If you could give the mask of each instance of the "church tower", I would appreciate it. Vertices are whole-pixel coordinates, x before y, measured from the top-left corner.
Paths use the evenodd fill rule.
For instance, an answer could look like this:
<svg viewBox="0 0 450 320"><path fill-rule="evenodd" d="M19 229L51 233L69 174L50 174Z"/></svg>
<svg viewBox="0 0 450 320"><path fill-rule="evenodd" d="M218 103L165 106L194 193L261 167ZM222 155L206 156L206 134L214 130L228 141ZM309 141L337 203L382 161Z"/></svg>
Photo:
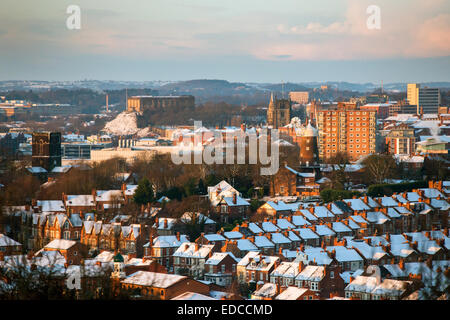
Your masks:
<svg viewBox="0 0 450 320"><path fill-rule="evenodd" d="M291 119L291 101L288 99L277 99L271 92L271 96L267 113L267 125L272 127L273 129L277 129L281 127L285 126L289 124Z"/></svg>

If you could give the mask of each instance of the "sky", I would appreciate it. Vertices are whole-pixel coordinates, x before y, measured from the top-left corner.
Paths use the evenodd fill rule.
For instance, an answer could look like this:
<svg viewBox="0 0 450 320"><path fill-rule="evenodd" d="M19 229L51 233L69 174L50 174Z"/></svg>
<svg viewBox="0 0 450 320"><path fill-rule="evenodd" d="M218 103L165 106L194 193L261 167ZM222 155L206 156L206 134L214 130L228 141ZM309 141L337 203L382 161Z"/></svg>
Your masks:
<svg viewBox="0 0 450 320"><path fill-rule="evenodd" d="M213 0L2 0L0 4L0 80L81 80L85 79L142 81L161 80L216 79L247 82L307 82L311 81L386 82L411 82L450 81L450 1L445 0L238 0L217 1ZM68 29L65 22L72 14L65 12L70 4L80 7L81 26L79 30ZM380 10L380 29L368 28L367 21L373 21L373 11L366 12L370 5L376 5Z"/></svg>

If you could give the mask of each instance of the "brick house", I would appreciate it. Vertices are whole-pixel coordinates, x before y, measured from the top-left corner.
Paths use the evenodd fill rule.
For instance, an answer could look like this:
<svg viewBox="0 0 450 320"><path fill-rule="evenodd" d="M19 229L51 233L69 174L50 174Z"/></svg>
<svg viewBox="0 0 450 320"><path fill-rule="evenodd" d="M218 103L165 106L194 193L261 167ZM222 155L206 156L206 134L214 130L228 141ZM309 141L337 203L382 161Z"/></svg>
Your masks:
<svg viewBox="0 0 450 320"><path fill-rule="evenodd" d="M180 222L188 224L191 223L192 219L193 219L195 224L196 223L203 224L203 228L202 232L209 234L212 233L216 232L216 222L203 214L198 212L185 212L181 218L180 217Z"/></svg>
<svg viewBox="0 0 450 320"><path fill-rule="evenodd" d="M186 242L181 245L175 252L173 255L174 261L174 273L181 274L185 273L194 278L203 279L205 272L205 264L208 259L212 253L213 245L199 245L198 243L190 242Z"/></svg>
<svg viewBox="0 0 450 320"><path fill-rule="evenodd" d="M238 264L237 268L238 276L238 282L242 283L243 282L247 283L250 282L269 282L270 278L270 274L277 266L280 262L280 258L275 256L271 256L263 255L258 252L250 252L245 255Z"/></svg>
<svg viewBox="0 0 450 320"><path fill-rule="evenodd" d="M285 289L281 289L281 293L276 296L274 300L317 300L318 298L315 292L307 288L299 288L294 286L290 286Z"/></svg>
<svg viewBox="0 0 450 320"><path fill-rule="evenodd" d="M119 237L119 247L120 251L126 254L134 254L138 256L142 256L144 252L143 246L147 240L147 230L144 225L138 224L132 224L129 226L121 226L121 231Z"/></svg>
<svg viewBox="0 0 450 320"><path fill-rule="evenodd" d="M246 218L249 212L250 204L245 200L239 196L235 191L231 197L223 197L214 205L216 212L220 215L222 222L231 222L235 218Z"/></svg>
<svg viewBox="0 0 450 320"><path fill-rule="evenodd" d="M5 235L0 233L0 252L3 256L16 255L21 254L22 252L22 244Z"/></svg>
<svg viewBox="0 0 450 320"><path fill-rule="evenodd" d="M285 165L286 166L281 167L271 180L270 185L270 196L306 196L319 195L319 190L320 186L315 181L315 174L307 172L299 172Z"/></svg>
<svg viewBox="0 0 450 320"><path fill-rule="evenodd" d="M128 276L124 279L120 281L122 288L129 290L133 293L148 298L164 300L169 300L186 292L193 292L206 295L210 294L208 285L185 276L144 271L139 271Z"/></svg>
<svg viewBox="0 0 450 320"><path fill-rule="evenodd" d="M213 250L213 252L220 252L222 248L225 244L227 240L223 235L219 234L213 234L215 233L209 234L201 233L201 235L194 241L197 243L201 245L214 245Z"/></svg>
<svg viewBox="0 0 450 320"><path fill-rule="evenodd" d="M165 267L168 271L173 272L173 255L178 248L184 243L190 242L186 235L180 235L180 233L175 234L177 235L159 236L154 238L150 235L150 241L143 246L144 250L144 256L152 258L156 260L160 264Z"/></svg>
<svg viewBox="0 0 450 320"><path fill-rule="evenodd" d="M292 213L291 208L288 206L282 201L275 200L273 201L268 201L262 205L257 209L257 214L262 215L267 215L273 217L278 217L288 215Z"/></svg>
<svg viewBox="0 0 450 320"><path fill-rule="evenodd" d="M82 260L84 260L86 253L86 249L84 245L75 241L69 240L60 239L56 239L47 244L44 248L37 252L35 256L39 257L42 251L58 251L65 259L68 265L80 265Z"/></svg>
<svg viewBox="0 0 450 320"><path fill-rule="evenodd" d="M236 274L238 260L234 256L231 252L214 252L211 256L205 263L205 280L222 286L230 286Z"/></svg>
<svg viewBox="0 0 450 320"><path fill-rule="evenodd" d="M330 298L332 295L344 296L344 280L340 277L341 268L337 262L338 261L333 260L330 265L318 266L311 265L307 266L296 276L295 281L296 286L300 288L307 288L316 293L316 295L322 299Z"/></svg>

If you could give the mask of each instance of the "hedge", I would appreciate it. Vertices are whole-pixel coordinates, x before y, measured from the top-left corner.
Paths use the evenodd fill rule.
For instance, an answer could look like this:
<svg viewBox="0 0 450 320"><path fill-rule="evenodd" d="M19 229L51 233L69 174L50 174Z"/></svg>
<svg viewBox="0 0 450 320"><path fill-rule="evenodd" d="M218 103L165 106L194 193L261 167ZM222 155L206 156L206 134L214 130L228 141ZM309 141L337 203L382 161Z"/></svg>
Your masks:
<svg viewBox="0 0 450 320"><path fill-rule="evenodd" d="M427 181L417 181L413 182L407 182L396 184L375 184L369 186L367 194L370 196L391 196L395 192L399 193L406 191L412 191L413 189L424 188L428 187Z"/></svg>
<svg viewBox="0 0 450 320"><path fill-rule="evenodd" d="M357 191L340 190L336 190L328 188L321 191L320 194L321 197L324 202L330 202L338 200L353 198L353 196L361 197L361 193Z"/></svg>

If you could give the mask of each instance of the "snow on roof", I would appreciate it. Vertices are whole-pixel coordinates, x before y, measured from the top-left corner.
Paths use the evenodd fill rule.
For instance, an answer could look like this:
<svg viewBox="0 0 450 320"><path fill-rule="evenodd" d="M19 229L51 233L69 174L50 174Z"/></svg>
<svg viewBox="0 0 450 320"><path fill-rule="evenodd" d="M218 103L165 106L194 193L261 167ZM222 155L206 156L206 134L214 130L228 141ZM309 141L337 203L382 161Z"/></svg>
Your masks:
<svg viewBox="0 0 450 320"><path fill-rule="evenodd" d="M341 246L329 246L325 249L329 252L333 252L331 251L335 250L336 256L336 260L340 262L359 261L363 261L363 258L358 254L356 250L349 248L348 248Z"/></svg>
<svg viewBox="0 0 450 320"><path fill-rule="evenodd" d="M65 212L66 210L64 204L64 202L60 200L37 200L37 206L40 207L42 212Z"/></svg>
<svg viewBox="0 0 450 320"><path fill-rule="evenodd" d="M292 218L292 223L296 226L298 227L299 226L311 225L311 223L302 216L300 215L293 215Z"/></svg>
<svg viewBox="0 0 450 320"><path fill-rule="evenodd" d="M377 224L383 224L388 221L390 221L390 219L380 211L374 211L372 212L367 212L367 215L366 220L372 223Z"/></svg>
<svg viewBox="0 0 450 320"><path fill-rule="evenodd" d="M277 296L276 295L275 300L296 300L305 294L308 290L307 288L299 288L292 286L287 287L284 291Z"/></svg>
<svg viewBox="0 0 450 320"><path fill-rule="evenodd" d="M398 206L397 200L396 202L392 197L385 197L387 196L383 197L375 198L379 201L381 201L381 205L384 207L393 207Z"/></svg>
<svg viewBox="0 0 450 320"><path fill-rule="evenodd" d="M220 234L208 234L204 235L205 239L207 239L207 240L212 242L217 241L226 241L226 238Z"/></svg>
<svg viewBox="0 0 450 320"><path fill-rule="evenodd" d="M359 269L355 271L347 271L340 273L341 278L343 279L346 284L350 283L350 277L356 278L358 276L363 274L364 272L364 270L363 269Z"/></svg>
<svg viewBox="0 0 450 320"><path fill-rule="evenodd" d="M305 239L303 240L312 239L319 239L320 237L312 230L308 228L297 228L299 229L295 229L295 231L298 231L300 238Z"/></svg>
<svg viewBox="0 0 450 320"><path fill-rule="evenodd" d="M185 292L171 299L172 300L216 300L218 299L208 296L198 293L190 292Z"/></svg>
<svg viewBox="0 0 450 320"><path fill-rule="evenodd" d="M254 243L258 248L263 248L268 247L270 248L275 246L273 242L269 240L266 236L255 236Z"/></svg>
<svg viewBox="0 0 450 320"><path fill-rule="evenodd" d="M329 217L334 218L334 214L330 211L324 206L316 206L314 209L314 214L319 218L327 218Z"/></svg>
<svg viewBox="0 0 450 320"><path fill-rule="evenodd" d="M256 223L252 222L248 224L248 229L254 234L258 234L264 232Z"/></svg>
<svg viewBox="0 0 450 320"><path fill-rule="evenodd" d="M281 233L272 233L271 237L271 241L276 244L290 244L291 242L292 241L283 234Z"/></svg>
<svg viewBox="0 0 450 320"><path fill-rule="evenodd" d="M55 239L49 243L43 248L66 250L70 248L76 244L76 241L61 239Z"/></svg>
<svg viewBox="0 0 450 320"><path fill-rule="evenodd" d="M424 196L427 198L436 198L438 197L445 198L445 197L439 190L431 188L422 188L418 190L420 190L424 192Z"/></svg>
<svg viewBox="0 0 450 320"><path fill-rule="evenodd" d="M95 206L94 197L91 195L67 195L67 199L66 204L68 206Z"/></svg>
<svg viewBox="0 0 450 320"><path fill-rule="evenodd" d="M139 185L135 185L127 184L126 187L125 191L125 195L129 196L133 196L138 186Z"/></svg>
<svg viewBox="0 0 450 320"><path fill-rule="evenodd" d="M277 293L277 285L273 283L265 283L262 287L252 293L252 296L258 297L262 297L267 298L274 297Z"/></svg>
<svg viewBox="0 0 450 320"><path fill-rule="evenodd" d="M291 211L291 207L287 205L282 201L276 201L278 202L272 201L267 201L266 204L273 208L276 211Z"/></svg>
<svg viewBox="0 0 450 320"><path fill-rule="evenodd" d="M435 198L431 199L430 204L433 208L439 209L445 211L449 209L450 208L450 204L445 200L441 199L442 200L434 199Z"/></svg>
<svg viewBox="0 0 450 320"><path fill-rule="evenodd" d="M229 232L224 232L223 235L225 237L228 239L240 239L244 236L243 235L241 232L237 231L227 231Z"/></svg>
<svg viewBox="0 0 450 320"><path fill-rule="evenodd" d="M318 220L318 218L308 210L306 209L301 209L300 212L308 221L314 221Z"/></svg>
<svg viewBox="0 0 450 320"><path fill-rule="evenodd" d="M160 218L162 219L158 219L158 225L156 226L156 222L153 226L154 227L157 227L158 230L171 230L174 226L177 221L177 219L173 218ZM167 225L165 228L165 223L167 223Z"/></svg>
<svg viewBox="0 0 450 320"><path fill-rule="evenodd" d="M97 190L96 193L96 201L108 201L121 200L123 199L123 195L122 190Z"/></svg>
<svg viewBox="0 0 450 320"><path fill-rule="evenodd" d="M325 274L325 267L323 266L314 266L308 265L310 266L306 266L296 277L295 280L308 281L317 281L315 282L322 280Z"/></svg>
<svg viewBox="0 0 450 320"><path fill-rule="evenodd" d="M205 263L205 264L212 265L217 265L224 259L228 256L231 256L237 263L238 261L238 259L230 252L216 252L212 254L212 255Z"/></svg>
<svg viewBox="0 0 450 320"><path fill-rule="evenodd" d="M177 236L173 235L168 235L164 236L159 236L153 239L153 247L157 248L161 248L178 247L183 243L189 242L189 241L186 235L180 235L180 240L177 239ZM150 243L148 243L143 246L145 247L149 247Z"/></svg>
<svg viewBox="0 0 450 320"><path fill-rule="evenodd" d="M198 212L192 213L194 212L185 212L180 219L184 222L189 222L194 217L200 222L206 224L215 224L216 222L203 214Z"/></svg>
<svg viewBox="0 0 450 320"><path fill-rule="evenodd" d="M351 232L352 230L346 225L342 222L340 221L338 222L333 222L332 225L332 229L336 232Z"/></svg>
<svg viewBox="0 0 450 320"><path fill-rule="evenodd" d="M0 233L0 247L13 246L21 246L21 244L13 239L5 235Z"/></svg>
<svg viewBox="0 0 450 320"><path fill-rule="evenodd" d="M240 266L246 266L250 263L250 259L258 256L261 254L257 251L249 251L239 262L237 265Z"/></svg>
<svg viewBox="0 0 450 320"><path fill-rule="evenodd" d="M361 216L359 215L351 215L353 216L349 216L349 222L352 221L353 221L359 224L359 223L363 223L367 224L369 222Z"/></svg>
<svg viewBox="0 0 450 320"><path fill-rule="evenodd" d="M347 239L347 246L348 248L352 248L352 247L356 248L365 259L376 260L378 260L386 256L386 253L381 246L374 246L370 245L364 241L359 241L351 240Z"/></svg>
<svg viewBox="0 0 450 320"><path fill-rule="evenodd" d="M93 259L96 263L96 261L106 263L111 262L113 261L114 253L115 252L105 251L107 250L103 251L95 257Z"/></svg>
<svg viewBox="0 0 450 320"><path fill-rule="evenodd" d="M169 274L158 273L145 271L138 271L123 279L122 283L126 284L130 284L144 286L149 286L159 288L168 288L178 282L187 278L188 277L184 276Z"/></svg>
<svg viewBox="0 0 450 320"><path fill-rule="evenodd" d="M375 295L392 295L399 296L405 292L407 288L413 282L409 281L404 281L389 279L385 279L378 285L377 285L371 293Z"/></svg>
<svg viewBox="0 0 450 320"><path fill-rule="evenodd" d="M345 291L353 291L357 292L370 293L375 289L378 284L377 279L376 277L372 277L359 275L350 283L345 287Z"/></svg>
<svg viewBox="0 0 450 320"><path fill-rule="evenodd" d="M410 246L409 243L392 242L392 235L391 237L391 247L390 251L392 255L405 258L407 257L411 254L415 252Z"/></svg>
<svg viewBox="0 0 450 320"><path fill-rule="evenodd" d="M258 248L254 243L247 239L238 239L237 242L237 246L240 251L257 251L258 249Z"/></svg>
<svg viewBox="0 0 450 320"><path fill-rule="evenodd" d="M62 166L58 166L54 167L51 171L53 173L66 173L73 167L70 165L66 165Z"/></svg>
<svg viewBox="0 0 450 320"><path fill-rule="evenodd" d="M288 221L287 219L279 218L281 219L277 219L277 227L281 229L282 230L288 229L289 228L294 229L296 226Z"/></svg>
<svg viewBox="0 0 450 320"><path fill-rule="evenodd" d="M266 221L261 223L261 227L264 231L265 232L275 232L280 229L272 223L271 221Z"/></svg>
<svg viewBox="0 0 450 320"><path fill-rule="evenodd" d="M270 276L280 276L294 278L299 272L299 263L293 262L289 262L283 261L282 263L271 272Z"/></svg>
<svg viewBox="0 0 450 320"><path fill-rule="evenodd" d="M46 173L47 173L47 170L41 167L27 167L26 169L31 173L33 174Z"/></svg>
<svg viewBox="0 0 450 320"><path fill-rule="evenodd" d="M316 225L316 230L315 232L320 236L332 236L336 235L336 233L326 225Z"/></svg>
<svg viewBox="0 0 450 320"><path fill-rule="evenodd" d="M349 203L352 210L361 211L366 210L370 210L371 208L367 205L360 199L344 199L343 201L348 204Z"/></svg>
<svg viewBox="0 0 450 320"><path fill-rule="evenodd" d="M214 246L215 245L199 245L195 243L191 242L187 242L180 245L173 255L175 257L196 258L206 258L212 250Z"/></svg>
<svg viewBox="0 0 450 320"><path fill-rule="evenodd" d="M236 198L236 203L233 202L233 197L223 197L223 199L229 207L230 206L249 206L250 204L244 199L237 195Z"/></svg>

